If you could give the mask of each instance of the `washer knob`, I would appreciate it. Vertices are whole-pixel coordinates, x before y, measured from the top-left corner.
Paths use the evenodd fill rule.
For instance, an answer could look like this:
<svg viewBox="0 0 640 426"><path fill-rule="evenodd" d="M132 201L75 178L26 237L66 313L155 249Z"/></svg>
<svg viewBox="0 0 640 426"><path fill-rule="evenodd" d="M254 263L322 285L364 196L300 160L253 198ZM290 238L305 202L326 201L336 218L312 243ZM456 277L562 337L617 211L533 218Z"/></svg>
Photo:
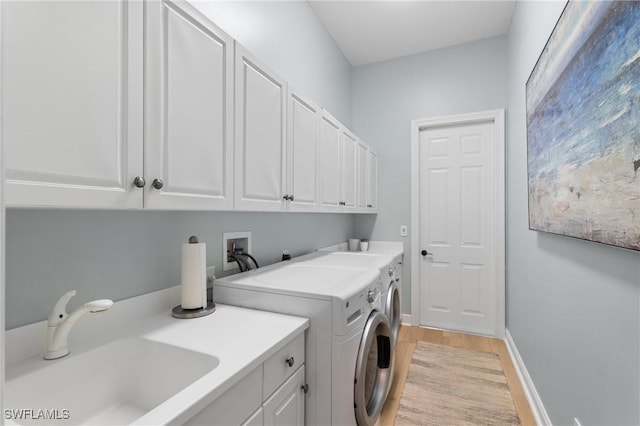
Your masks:
<svg viewBox="0 0 640 426"><path fill-rule="evenodd" d="M369 290L367 295L367 299L369 303L373 303L375 301L376 295L375 291L373 290Z"/></svg>
<svg viewBox="0 0 640 426"><path fill-rule="evenodd" d="M393 267L389 267L388 270L388 275L391 276L392 276L394 272L394 268Z"/></svg>

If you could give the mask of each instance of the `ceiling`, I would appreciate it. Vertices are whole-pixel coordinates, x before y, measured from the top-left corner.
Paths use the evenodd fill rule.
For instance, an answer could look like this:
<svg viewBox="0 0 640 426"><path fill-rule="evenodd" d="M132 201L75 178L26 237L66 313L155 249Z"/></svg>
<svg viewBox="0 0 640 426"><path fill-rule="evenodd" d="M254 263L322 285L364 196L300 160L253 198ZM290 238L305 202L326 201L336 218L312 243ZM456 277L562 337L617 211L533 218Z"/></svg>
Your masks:
<svg viewBox="0 0 640 426"><path fill-rule="evenodd" d="M488 0L462 1L454 0L426 0L420 1L386 0L382 1L352 0L341 1L323 0L308 0L310 6L353 67L358 66L501 35L507 33L515 5L515 0L502 1Z"/></svg>

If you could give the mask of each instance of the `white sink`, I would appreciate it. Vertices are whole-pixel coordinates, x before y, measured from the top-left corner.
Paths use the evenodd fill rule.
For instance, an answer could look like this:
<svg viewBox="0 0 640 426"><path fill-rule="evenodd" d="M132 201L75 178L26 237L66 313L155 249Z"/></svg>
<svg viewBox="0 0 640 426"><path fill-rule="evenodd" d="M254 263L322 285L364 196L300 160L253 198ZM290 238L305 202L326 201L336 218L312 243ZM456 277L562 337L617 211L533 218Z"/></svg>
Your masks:
<svg viewBox="0 0 640 426"><path fill-rule="evenodd" d="M142 338L131 338L118 340L90 351L53 361L41 361L33 371L7 381L5 387L5 408L34 410L30 417L37 417L39 410L50 410L49 414L63 419L13 419L19 424L73 424L110 425L131 423L167 400L217 367L220 361L213 356Z"/></svg>

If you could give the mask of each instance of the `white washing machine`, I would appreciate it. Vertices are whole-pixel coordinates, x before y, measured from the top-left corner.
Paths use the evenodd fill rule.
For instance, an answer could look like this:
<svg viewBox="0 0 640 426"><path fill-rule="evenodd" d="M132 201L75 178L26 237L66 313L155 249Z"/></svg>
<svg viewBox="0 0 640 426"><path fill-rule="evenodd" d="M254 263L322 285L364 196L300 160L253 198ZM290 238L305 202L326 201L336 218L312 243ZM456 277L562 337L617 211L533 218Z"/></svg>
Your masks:
<svg viewBox="0 0 640 426"><path fill-rule="evenodd" d="M397 272L397 265L401 264L402 254L395 256L385 253L352 252L334 251L318 251L294 259L296 263L321 266L356 267L378 269L380 276L380 309L387 317L390 323L393 338L392 347L395 351L401 320L401 301L399 289L399 276Z"/></svg>
<svg viewBox="0 0 640 426"><path fill-rule="evenodd" d="M362 267L379 270L380 296L379 309L386 317L390 325L391 337L391 364L388 370L390 377L385 394L385 400L393 383L395 364L395 354L401 321L401 299L399 290L402 262L402 253L395 256L391 253L379 253L332 251L319 251L294 259L297 263L310 265Z"/></svg>
<svg viewBox="0 0 640 426"><path fill-rule="evenodd" d="M365 426L374 425L382 408L391 377L392 336L388 321L379 309L379 272L370 268L334 267L302 264L297 262L286 262L216 280L214 284L213 297L216 302L306 317L310 319L310 326L306 333L306 381L309 386L305 401L305 421L307 425Z"/></svg>

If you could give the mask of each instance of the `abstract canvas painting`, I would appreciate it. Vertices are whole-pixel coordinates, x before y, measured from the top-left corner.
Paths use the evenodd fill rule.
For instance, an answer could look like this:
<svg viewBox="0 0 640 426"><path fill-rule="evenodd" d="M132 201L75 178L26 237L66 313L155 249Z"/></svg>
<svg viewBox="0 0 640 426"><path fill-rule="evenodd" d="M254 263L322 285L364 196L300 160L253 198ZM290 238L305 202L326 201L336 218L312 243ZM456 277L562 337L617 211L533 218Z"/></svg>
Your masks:
<svg viewBox="0 0 640 426"><path fill-rule="evenodd" d="M563 235L640 251L640 1L593 2L569 1L555 27L526 84L529 221L530 229Z"/></svg>

